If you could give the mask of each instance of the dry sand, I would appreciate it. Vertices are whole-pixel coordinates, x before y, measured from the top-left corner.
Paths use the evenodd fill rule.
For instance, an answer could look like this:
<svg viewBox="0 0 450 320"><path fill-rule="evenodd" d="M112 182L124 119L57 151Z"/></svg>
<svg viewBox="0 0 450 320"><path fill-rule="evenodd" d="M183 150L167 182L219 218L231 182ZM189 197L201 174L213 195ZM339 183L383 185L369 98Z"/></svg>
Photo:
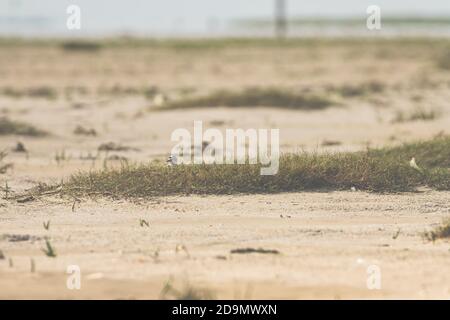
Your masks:
<svg viewBox="0 0 450 320"><path fill-rule="evenodd" d="M427 192L401 195L376 195L359 192L334 192L330 193L316 193L244 196L172 197L144 203L111 202L104 200L82 202L72 213L72 203L58 199L49 199L26 205L8 205L1 209L1 234L31 235L29 241L11 242L10 238L1 240L2 251L14 262L11 268L7 259L0 261L1 298L158 298L165 283L171 279L176 288L181 289L188 285L197 288L207 288L218 298L307 298L450 298L450 276L447 271L450 260L450 247L448 243L431 243L421 239L421 233L450 213L450 193ZM81 290L67 290L65 269L70 265L80 265L82 275ZM377 264L381 271L381 290L368 290L366 282L368 278L367 267ZM231 254L230 250L247 247L278 250L281 254ZM44 247L42 238L49 236L58 255L55 259L44 256L40 249ZM50 230L44 230L42 223L51 220ZM140 218L148 221L149 227L139 225ZM35 273L31 272L31 257L35 262Z"/></svg>

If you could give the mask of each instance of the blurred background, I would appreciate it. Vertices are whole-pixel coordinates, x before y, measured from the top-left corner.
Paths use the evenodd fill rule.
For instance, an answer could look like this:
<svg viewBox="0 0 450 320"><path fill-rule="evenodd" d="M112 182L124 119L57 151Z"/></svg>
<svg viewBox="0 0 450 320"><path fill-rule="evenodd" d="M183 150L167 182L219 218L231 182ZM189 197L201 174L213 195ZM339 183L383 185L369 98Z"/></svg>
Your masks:
<svg viewBox="0 0 450 320"><path fill-rule="evenodd" d="M58 178L93 165L102 166L103 149L115 153L104 155L114 159L141 162L157 159L164 161L173 146L170 133L177 128L190 128L195 120L203 120L207 126L218 128L280 128L282 132L282 152L295 152L300 150L353 151L447 134L450 117L450 7L447 0L377 0L310 1L280 0L116 0L42 0L38 1L0 0L0 116L4 130L0 142L10 149L22 142L31 156L16 155L15 164L23 163L24 182L30 176L41 179ZM368 7L373 5L381 7L382 29L372 31L367 29ZM77 4L81 10L81 30L69 30L67 8ZM34 139L35 130L23 130L24 124L51 131L45 138ZM59 165L46 172L40 167L49 163ZM70 166L61 166L60 158L70 158ZM276 36L289 38L281 42Z"/></svg>
<svg viewBox="0 0 450 320"><path fill-rule="evenodd" d="M275 14L276 2L283 2L279 0L195 0L191 1L171 0L119 0L115 1L99 0L44 0L36 1L14 0L0 0L0 36L38 36L42 37L91 36L115 36L119 35L171 37L215 36L269 36L273 34L273 18ZM288 36L347 35L367 35L369 31L365 28L366 10L369 5L377 5L382 8L383 28L378 34L387 35L450 35L450 6L448 0L431 0L427 1L415 0L379 0L375 2L370 0L344 0L340 1L320 0L313 1L285 0L286 15L290 21L288 31ZM66 8L72 4L80 6L82 13L82 29L75 32L66 30Z"/></svg>

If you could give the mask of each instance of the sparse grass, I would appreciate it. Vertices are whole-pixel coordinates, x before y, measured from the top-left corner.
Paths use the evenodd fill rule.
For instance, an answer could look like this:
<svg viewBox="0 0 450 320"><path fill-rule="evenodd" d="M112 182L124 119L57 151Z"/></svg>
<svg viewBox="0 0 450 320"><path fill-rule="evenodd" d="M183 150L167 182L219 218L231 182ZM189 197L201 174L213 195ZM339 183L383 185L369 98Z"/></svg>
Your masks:
<svg viewBox="0 0 450 320"><path fill-rule="evenodd" d="M160 295L160 299L190 300L210 300L214 298L214 294L209 290L196 288L188 283L185 284L183 288L179 290L174 287L169 280L165 285L161 291Z"/></svg>
<svg viewBox="0 0 450 320"><path fill-rule="evenodd" d="M120 198L144 198L180 194L202 194L271 193L318 190L349 190L353 187L357 189L378 192L398 192L413 191L420 186L427 186L442 190L450 190L450 138L442 137L428 141L403 145L398 147L375 149L352 153L330 153L324 154L310 153L288 154L281 156L278 175L270 176L260 176L260 165L182 165L169 167L156 163L145 165L128 165L118 169L109 169L74 175L64 185L61 192L73 196L105 195ZM410 167L411 157L415 157L420 170Z"/></svg>
<svg viewBox="0 0 450 320"><path fill-rule="evenodd" d="M0 151L0 161L1 161L6 158L8 154L7 153L7 152L3 150L4 151Z"/></svg>
<svg viewBox="0 0 450 320"><path fill-rule="evenodd" d="M370 81L370 82L358 84L359 85L351 85L347 84L336 88L332 88L332 91L335 91L345 98L365 96L369 94L375 94L384 92L386 88L384 84L380 82L376 81Z"/></svg>
<svg viewBox="0 0 450 320"><path fill-rule="evenodd" d="M0 118L0 135L17 135L28 136L39 137L49 135L46 131L39 129L30 124L24 123L25 122L14 121L4 117Z"/></svg>
<svg viewBox="0 0 450 320"><path fill-rule="evenodd" d="M392 122L395 123L399 123L415 121L432 121L440 117L441 113L437 110L429 109L429 110L422 108L415 108L411 113L407 113L403 111L398 111L395 117Z"/></svg>
<svg viewBox="0 0 450 320"><path fill-rule="evenodd" d="M440 69L448 71L450 70L450 48L445 48L447 49L443 50L441 54L437 57L436 66Z"/></svg>
<svg viewBox="0 0 450 320"><path fill-rule="evenodd" d="M15 165L11 164L13 163L0 163L0 174L4 174Z"/></svg>
<svg viewBox="0 0 450 320"><path fill-rule="evenodd" d="M5 193L4 199L8 199L9 195L11 191L11 189L8 184L8 181L5 182L5 188L4 186L3 190Z"/></svg>
<svg viewBox="0 0 450 320"><path fill-rule="evenodd" d="M7 152L5 151L0 151L0 174L4 174L8 171L7 170L13 167L13 164L9 163L4 163L3 160L7 156ZM4 189L7 190L7 189L8 188Z"/></svg>
<svg viewBox="0 0 450 320"><path fill-rule="evenodd" d="M450 46L450 39L443 37L361 37L294 37L281 40L268 37L240 37L198 38L168 38L164 39L150 38L117 37L99 40L87 39L81 39L69 41L60 39L42 39L4 38L0 38L0 49L15 48L27 48L31 47L44 48L59 48L71 52L98 52L98 49L107 50L122 48L130 48L134 49L147 48L153 50L173 50L180 54L184 52L190 53L194 51L199 52L206 50L242 49L255 48L281 50L299 48L311 49L343 46L354 48L360 52L376 52L381 48L386 52L391 52L410 54L415 50L444 49Z"/></svg>
<svg viewBox="0 0 450 320"><path fill-rule="evenodd" d="M43 98L52 99L56 98L57 94L55 90L53 88L47 87L39 87L37 88L32 88L27 91L27 95L30 97L35 98Z"/></svg>
<svg viewBox="0 0 450 320"><path fill-rule="evenodd" d="M16 98L28 97L32 98L36 98L55 99L57 96L57 91L53 88L46 86L42 86L40 87L36 87L25 89L19 89L7 87L0 89L0 93L5 96Z"/></svg>
<svg viewBox="0 0 450 320"><path fill-rule="evenodd" d="M55 161L59 167L62 163L70 160L71 158L71 156L67 154L65 150L60 150L62 151L56 151L54 157Z"/></svg>
<svg viewBox="0 0 450 320"><path fill-rule="evenodd" d="M112 151L139 151L139 149L127 146L113 142L107 142L109 143L105 143L101 144L98 148L98 151L103 151L107 152Z"/></svg>
<svg viewBox="0 0 450 320"><path fill-rule="evenodd" d="M73 133L76 135L93 136L97 136L97 133L95 129L91 128L86 128L80 125L75 128Z"/></svg>
<svg viewBox="0 0 450 320"><path fill-rule="evenodd" d="M61 43L61 48L66 51L79 52L95 52L99 51L102 47L101 43L96 41L78 40L72 40L74 41L69 41Z"/></svg>
<svg viewBox="0 0 450 320"><path fill-rule="evenodd" d="M326 139L322 141L321 145L324 147L338 146L342 144L340 141L334 140L330 140Z"/></svg>
<svg viewBox="0 0 450 320"><path fill-rule="evenodd" d="M133 87L127 86L115 85L111 87L102 87L98 88L97 93L101 95L115 96L138 95L142 95L148 99L153 99L156 95L160 94L160 90L154 86L141 86Z"/></svg>
<svg viewBox="0 0 450 320"><path fill-rule="evenodd" d="M234 249L229 252L232 254L249 254L253 253L266 254L272 254L277 255L281 253L277 250L270 249L256 248L237 248L239 249Z"/></svg>
<svg viewBox="0 0 450 320"><path fill-rule="evenodd" d="M279 89L275 88L248 88L238 92L222 90L214 92L207 96L190 98L169 102L160 107L155 108L159 110L213 107L221 106L228 107L275 107L291 109L312 110L319 110L338 104L327 98L314 95L307 95Z"/></svg>
<svg viewBox="0 0 450 320"><path fill-rule="evenodd" d="M437 227L433 230L428 232L426 232L422 235L428 240L431 241L435 241L438 239L446 239L450 238L450 220L448 220L441 223L443 224Z"/></svg>

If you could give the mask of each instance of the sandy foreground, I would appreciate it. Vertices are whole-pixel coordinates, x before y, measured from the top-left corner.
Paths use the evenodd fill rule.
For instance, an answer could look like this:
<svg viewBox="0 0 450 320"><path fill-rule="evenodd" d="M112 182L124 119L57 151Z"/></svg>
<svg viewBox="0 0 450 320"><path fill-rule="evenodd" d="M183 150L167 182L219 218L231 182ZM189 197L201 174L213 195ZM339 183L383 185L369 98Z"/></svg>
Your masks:
<svg viewBox="0 0 450 320"><path fill-rule="evenodd" d="M450 242L441 240L434 243L423 240L422 234L450 216L450 192L423 190L413 193L383 195L356 191L289 193L272 195L178 196L132 201L98 198L77 200L50 196L23 203L0 198L0 249L4 256L0 261L0 298L77 299L141 299L174 298L162 290L168 282L179 291L190 288L208 293L217 298L242 299L329 299L404 298L413 299L450 299ZM449 75L433 68L434 48L425 44L405 48L401 45L359 47L354 44L335 44L286 48L232 48L215 51L156 48L106 48L96 53L67 53L56 47L36 46L5 46L0 51L0 87L21 89L47 85L61 93L69 86L80 86L90 93L69 96L60 95L54 99L0 95L0 110L2 116L32 124L52 133L47 137L0 136L0 148L10 151L5 161L15 166L0 177L0 186L8 185L12 193L22 192L40 182L57 183L74 173L120 165L109 156L125 157L131 162L141 163L166 158L174 144L169 137L175 128L192 129L194 120L203 120L206 127L231 128L280 128L281 150L350 151L428 138L448 132L450 110ZM329 86L356 85L370 81L379 81L388 88L381 94L339 100L340 104L321 111L300 111L269 108L217 108L163 111L152 111L153 101L138 95L101 95L98 88L156 86L169 96L174 92L195 90L201 93L219 89L238 89L250 86L275 86L319 91ZM417 107L437 108L441 115L432 121L392 122L398 110L411 110ZM78 265L81 271L81 290L69 290L66 285L69 265ZM98 153L98 145L111 141L131 148L127 151ZM380 269L381 289L370 290L367 284L373 266ZM95 129L98 136L81 136L73 133L78 125ZM238 248L277 250L279 254L267 253L230 253ZM54 259L42 252L47 237L58 254ZM28 154L11 152L19 140L28 148ZM49 221L51 227L47 231L42 224ZM149 223L141 227L141 219Z"/></svg>
<svg viewBox="0 0 450 320"><path fill-rule="evenodd" d="M427 227L440 222L450 211L450 193L425 192L418 194L390 195L381 196L358 192L318 193L245 196L172 197L140 204L100 200L83 202L72 212L72 203L58 199L51 199L25 206L7 206L0 211L2 220L1 233L30 235L31 240L15 242L1 240L2 250L14 263L9 267L7 259L0 261L1 279L0 298L158 298L165 283L169 280L179 289L189 286L208 289L218 298L304 299L319 298L331 299L350 298L450 298L450 276L447 271L450 260L450 247L448 243L423 241L421 234ZM82 290L67 290L67 265L80 265L82 277ZM367 289L368 269L373 264L381 269L381 290ZM248 247L278 250L281 254L231 254L229 250ZM50 236L59 256L49 259L40 252L44 236ZM50 231L44 230L42 222L51 219ZM149 227L139 225L140 218L149 221ZM31 258L35 263L35 273L31 272Z"/></svg>

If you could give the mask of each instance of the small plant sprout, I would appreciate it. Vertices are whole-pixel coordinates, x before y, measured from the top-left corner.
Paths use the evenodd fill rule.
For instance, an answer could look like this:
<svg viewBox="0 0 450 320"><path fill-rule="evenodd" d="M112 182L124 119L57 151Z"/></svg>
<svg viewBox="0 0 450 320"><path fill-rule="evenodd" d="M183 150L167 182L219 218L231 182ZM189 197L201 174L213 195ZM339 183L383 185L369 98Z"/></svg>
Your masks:
<svg viewBox="0 0 450 320"><path fill-rule="evenodd" d="M5 194L5 199L8 199L10 190L7 180L5 183L5 190L4 188Z"/></svg>
<svg viewBox="0 0 450 320"><path fill-rule="evenodd" d="M396 240L400 234L401 232L401 230L400 227L392 237L392 239Z"/></svg>
<svg viewBox="0 0 450 320"><path fill-rule="evenodd" d="M0 151L0 174L4 174L8 171L7 170L13 167L13 164L9 163L3 163L3 159L8 155L6 151Z"/></svg>
<svg viewBox="0 0 450 320"><path fill-rule="evenodd" d="M42 249L42 250L48 258L49 257L56 257L57 255L49 240L47 238L46 240L46 248Z"/></svg>
<svg viewBox="0 0 450 320"><path fill-rule="evenodd" d="M64 161L68 161L70 160L70 156L67 155L65 150L61 150L63 151L57 151L55 154L55 160L58 166L62 164Z"/></svg>
<svg viewBox="0 0 450 320"><path fill-rule="evenodd" d="M0 151L0 161L1 161L7 156L7 152L5 151Z"/></svg>
<svg viewBox="0 0 450 320"><path fill-rule="evenodd" d="M36 269L35 260L32 258L30 258L30 271L31 273L35 273Z"/></svg>
<svg viewBox="0 0 450 320"><path fill-rule="evenodd" d="M43 222L43 225L44 229L48 231L50 227L50 220L46 221L48 222Z"/></svg>
<svg viewBox="0 0 450 320"><path fill-rule="evenodd" d="M142 219L141 218L139 222L141 227L145 227L143 226L149 227L149 222L146 220Z"/></svg>

